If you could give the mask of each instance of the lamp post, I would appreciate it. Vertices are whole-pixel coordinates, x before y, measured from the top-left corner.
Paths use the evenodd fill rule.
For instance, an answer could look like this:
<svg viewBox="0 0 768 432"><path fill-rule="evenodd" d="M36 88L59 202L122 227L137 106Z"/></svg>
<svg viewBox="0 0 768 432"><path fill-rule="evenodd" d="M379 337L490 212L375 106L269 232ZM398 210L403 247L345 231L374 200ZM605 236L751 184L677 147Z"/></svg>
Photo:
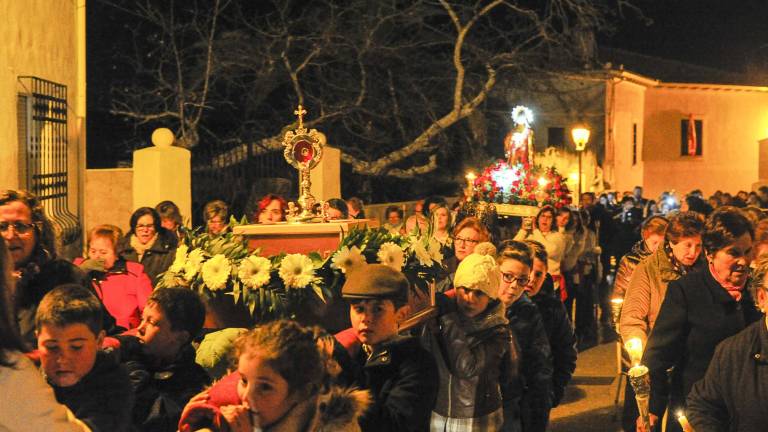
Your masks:
<svg viewBox="0 0 768 432"><path fill-rule="evenodd" d="M578 187L578 194L579 200L581 199L582 189L582 155L590 136L590 131L585 125L577 125L571 130L571 134L578 156L578 170L579 174Z"/></svg>

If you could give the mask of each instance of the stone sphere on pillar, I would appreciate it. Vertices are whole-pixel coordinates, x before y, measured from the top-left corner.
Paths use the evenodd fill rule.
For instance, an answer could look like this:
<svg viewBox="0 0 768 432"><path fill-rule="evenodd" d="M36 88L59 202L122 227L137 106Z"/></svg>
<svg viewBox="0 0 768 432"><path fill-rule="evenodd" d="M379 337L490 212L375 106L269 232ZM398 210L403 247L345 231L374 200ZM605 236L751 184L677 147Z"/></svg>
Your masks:
<svg viewBox="0 0 768 432"><path fill-rule="evenodd" d="M155 146L163 148L172 146L175 140L175 136L171 130L167 128L159 128L154 130L151 136L151 141Z"/></svg>

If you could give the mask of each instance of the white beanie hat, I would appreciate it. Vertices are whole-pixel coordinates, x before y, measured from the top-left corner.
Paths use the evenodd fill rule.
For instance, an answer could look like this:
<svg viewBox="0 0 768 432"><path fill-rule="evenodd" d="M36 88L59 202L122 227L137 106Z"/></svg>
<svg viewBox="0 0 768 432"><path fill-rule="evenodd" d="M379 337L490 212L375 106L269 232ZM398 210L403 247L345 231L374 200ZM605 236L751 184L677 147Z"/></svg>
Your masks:
<svg viewBox="0 0 768 432"><path fill-rule="evenodd" d="M463 259L459 264L454 277L454 287L464 287L473 290L477 290L481 291L491 298L496 300L501 277L499 268L493 255L495 252L495 247L489 243L482 243L477 245L474 252Z"/></svg>

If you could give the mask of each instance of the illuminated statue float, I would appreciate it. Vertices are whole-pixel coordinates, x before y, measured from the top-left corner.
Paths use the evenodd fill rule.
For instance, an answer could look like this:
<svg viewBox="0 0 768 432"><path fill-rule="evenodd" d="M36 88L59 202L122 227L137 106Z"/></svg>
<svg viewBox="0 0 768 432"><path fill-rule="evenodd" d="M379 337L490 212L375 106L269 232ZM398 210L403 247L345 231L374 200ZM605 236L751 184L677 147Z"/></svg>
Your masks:
<svg viewBox="0 0 768 432"><path fill-rule="evenodd" d="M571 204L571 198L566 179L561 176L554 167L544 167L535 164L534 158L533 133L531 126L533 114L526 106L515 106L511 115L516 127L506 136L504 145L506 160L500 160L486 167L479 176L471 172L466 176L468 182L464 212L486 219L489 215L534 217L541 206L550 205L559 208Z"/></svg>

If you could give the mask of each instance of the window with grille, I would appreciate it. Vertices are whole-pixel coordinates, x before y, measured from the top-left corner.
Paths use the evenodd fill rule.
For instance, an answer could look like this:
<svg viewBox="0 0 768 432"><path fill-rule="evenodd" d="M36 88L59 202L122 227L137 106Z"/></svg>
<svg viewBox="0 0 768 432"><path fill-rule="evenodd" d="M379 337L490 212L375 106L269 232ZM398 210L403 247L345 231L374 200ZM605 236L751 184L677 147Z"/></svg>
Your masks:
<svg viewBox="0 0 768 432"><path fill-rule="evenodd" d="M19 142L19 184L39 197L60 241L64 244L69 244L77 240L80 235L80 223L78 218L68 210L68 171L67 86L35 77L25 76L19 78L21 90L17 98Z"/></svg>

